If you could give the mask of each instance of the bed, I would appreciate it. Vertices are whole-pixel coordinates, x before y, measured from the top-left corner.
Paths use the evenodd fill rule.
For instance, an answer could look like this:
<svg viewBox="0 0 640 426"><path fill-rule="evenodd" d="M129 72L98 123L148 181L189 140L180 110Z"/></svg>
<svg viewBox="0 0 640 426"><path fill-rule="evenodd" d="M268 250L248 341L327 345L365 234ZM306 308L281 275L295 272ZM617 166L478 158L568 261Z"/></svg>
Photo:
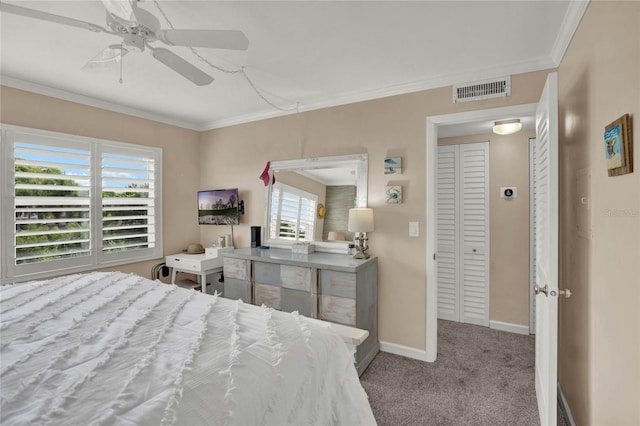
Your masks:
<svg viewBox="0 0 640 426"><path fill-rule="evenodd" d="M353 364L353 357L344 341L327 325L296 314L289 314L176 287L122 272L94 272L41 281L5 286L0 289L0 421L3 425L43 424L88 425L249 425L322 424L367 425L376 423Z"/></svg>

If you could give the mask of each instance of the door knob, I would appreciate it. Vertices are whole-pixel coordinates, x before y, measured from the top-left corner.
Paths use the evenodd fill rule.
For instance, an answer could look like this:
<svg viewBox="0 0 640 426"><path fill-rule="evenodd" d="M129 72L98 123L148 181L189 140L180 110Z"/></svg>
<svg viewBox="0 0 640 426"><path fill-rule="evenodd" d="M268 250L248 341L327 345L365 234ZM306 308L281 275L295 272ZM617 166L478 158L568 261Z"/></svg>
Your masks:
<svg viewBox="0 0 640 426"><path fill-rule="evenodd" d="M542 293L546 296L548 296L548 285L546 285L543 287L541 287L536 284L534 287L534 292L537 296L538 295L541 293Z"/></svg>

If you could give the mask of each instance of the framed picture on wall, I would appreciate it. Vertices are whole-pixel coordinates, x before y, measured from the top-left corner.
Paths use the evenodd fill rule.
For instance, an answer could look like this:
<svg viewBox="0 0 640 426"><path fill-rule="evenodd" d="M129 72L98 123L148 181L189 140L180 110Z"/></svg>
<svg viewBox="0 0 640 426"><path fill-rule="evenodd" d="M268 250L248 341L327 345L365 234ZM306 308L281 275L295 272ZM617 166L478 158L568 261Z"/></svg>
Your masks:
<svg viewBox="0 0 640 426"><path fill-rule="evenodd" d="M607 163L608 176L617 176L633 172L633 153L630 114L626 114L605 127L604 138L606 165Z"/></svg>

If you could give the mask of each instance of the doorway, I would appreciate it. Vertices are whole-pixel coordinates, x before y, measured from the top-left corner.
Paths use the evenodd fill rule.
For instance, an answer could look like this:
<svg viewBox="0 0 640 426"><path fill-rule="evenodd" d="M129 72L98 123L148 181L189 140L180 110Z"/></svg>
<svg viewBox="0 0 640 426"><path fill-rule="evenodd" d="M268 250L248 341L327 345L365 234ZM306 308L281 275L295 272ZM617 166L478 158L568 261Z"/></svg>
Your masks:
<svg viewBox="0 0 640 426"><path fill-rule="evenodd" d="M437 159L437 143L440 129L455 125L465 125L479 122L494 121L506 117L530 117L535 116L537 103L521 105L428 117L427 122L427 218L437 218L436 204L437 189L436 185ZM437 354L437 305L438 295L436 258L437 254L437 232L435 220L427 220L427 255L426 259L427 271L426 296L426 342L425 359L432 362L436 360Z"/></svg>

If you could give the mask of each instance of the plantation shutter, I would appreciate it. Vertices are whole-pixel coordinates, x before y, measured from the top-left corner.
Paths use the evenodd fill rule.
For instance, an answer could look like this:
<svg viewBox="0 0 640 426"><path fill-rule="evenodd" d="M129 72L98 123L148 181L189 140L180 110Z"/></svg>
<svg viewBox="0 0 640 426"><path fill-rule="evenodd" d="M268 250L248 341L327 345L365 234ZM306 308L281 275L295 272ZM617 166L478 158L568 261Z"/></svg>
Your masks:
<svg viewBox="0 0 640 426"><path fill-rule="evenodd" d="M157 192L157 181L156 160L153 152L139 149L105 146L101 154L101 184L102 254L117 258L119 253L128 256L132 255L131 251L154 249L157 244L156 237L156 228L160 223L158 219L159 209L156 198Z"/></svg>
<svg viewBox="0 0 640 426"><path fill-rule="evenodd" d="M162 256L162 224L161 220L162 192L162 149L13 126L3 126L0 130L1 139L0 150L1 189L0 206L0 279L2 283L13 282L17 279L32 279L66 273L79 272L100 267L156 259Z"/></svg>
<svg viewBox="0 0 640 426"><path fill-rule="evenodd" d="M272 205L271 211L272 215L270 229L271 238L287 240L302 241L313 241L315 224L315 215L317 200L317 196L284 184L276 183L273 188Z"/></svg>
<svg viewBox="0 0 640 426"><path fill-rule="evenodd" d="M13 248L14 252L12 270L18 273L25 270L49 270L88 263L92 248L91 243L91 151L87 145L68 140L52 138L45 139L24 133L15 133L13 141L13 170L14 192L13 205L14 231Z"/></svg>

